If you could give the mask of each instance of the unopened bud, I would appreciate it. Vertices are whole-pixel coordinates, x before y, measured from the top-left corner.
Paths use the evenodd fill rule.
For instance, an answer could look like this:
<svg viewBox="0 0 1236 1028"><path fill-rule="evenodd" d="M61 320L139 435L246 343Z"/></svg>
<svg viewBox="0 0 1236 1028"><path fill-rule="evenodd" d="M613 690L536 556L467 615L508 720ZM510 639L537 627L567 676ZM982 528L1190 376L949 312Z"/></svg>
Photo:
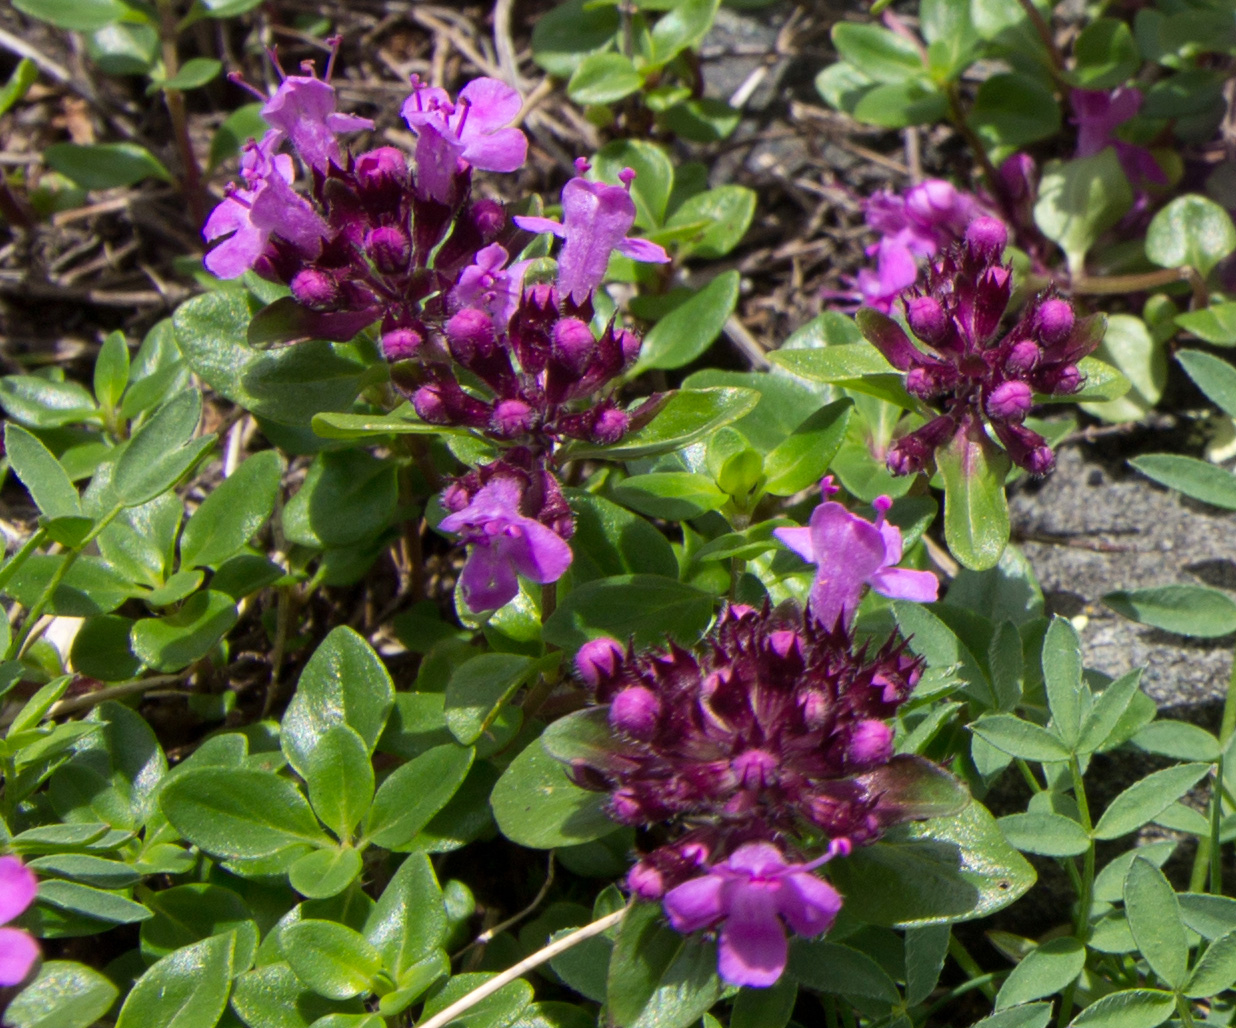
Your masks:
<svg viewBox="0 0 1236 1028"><path fill-rule="evenodd" d="M1030 340L1023 340L1012 347L1005 361L1005 371L1011 375L1018 376L1026 374L1038 365L1041 355L1041 351L1037 344Z"/></svg>
<svg viewBox="0 0 1236 1028"><path fill-rule="evenodd" d="M498 403L494 409L491 421L491 425L495 433L504 438L510 438L530 432L536 422L536 415L531 406L522 400L508 399Z"/></svg>
<svg viewBox="0 0 1236 1028"><path fill-rule="evenodd" d="M1022 421L1030 410L1033 400L1032 391L1029 385L1019 380L1009 380L1003 382L994 389L987 398L986 409L989 416L993 419L1011 421Z"/></svg>
<svg viewBox="0 0 1236 1028"><path fill-rule="evenodd" d="M1035 317L1035 326L1039 338L1044 346L1051 347L1064 342L1072 332L1075 321L1073 308L1067 301L1059 299L1049 299L1040 306Z"/></svg>
<svg viewBox="0 0 1236 1028"><path fill-rule="evenodd" d="M935 345L946 339L950 326L950 320L939 301L929 296L920 296L909 300L905 305L907 321L914 335L929 345Z"/></svg>
<svg viewBox="0 0 1236 1028"><path fill-rule="evenodd" d="M469 211L469 218L483 239L488 242L498 235L505 225L506 221L506 215L502 204L495 200L483 198L473 202Z"/></svg>
<svg viewBox="0 0 1236 1028"><path fill-rule="evenodd" d="M364 243L366 252L376 268L384 274L393 274L405 270L411 253L411 244L406 234L396 227L380 227L367 232Z"/></svg>
<svg viewBox="0 0 1236 1028"><path fill-rule="evenodd" d="M628 789L619 789L611 795L609 806L610 813L614 820L622 824L639 824L645 820L643 806L633 792Z"/></svg>
<svg viewBox="0 0 1236 1028"><path fill-rule="evenodd" d="M552 333L554 353L558 360L577 374L583 374L597 348L597 342L587 324L576 318L563 318L555 324Z"/></svg>
<svg viewBox="0 0 1236 1028"><path fill-rule="evenodd" d="M653 691L643 686L635 685L618 692L611 701L609 713L609 722L615 730L626 733L634 738L645 740L650 739L655 733L662 708L661 701Z"/></svg>
<svg viewBox="0 0 1236 1028"><path fill-rule="evenodd" d="M575 665L578 676L591 688L596 688L602 680L612 677L624 659L624 650L617 640L607 637L601 637L585 642L575 656Z"/></svg>
<svg viewBox="0 0 1236 1028"><path fill-rule="evenodd" d="M470 366L478 356L488 355L496 344L493 323L489 316L482 311L472 308L465 308L450 318L444 327L452 354L458 362L466 367Z"/></svg>
<svg viewBox="0 0 1236 1028"><path fill-rule="evenodd" d="M849 762L859 768L867 768L880 764L886 763L891 759L893 750L893 733L885 722L872 719L858 722L852 729L847 747L847 757Z"/></svg>
<svg viewBox="0 0 1236 1028"><path fill-rule="evenodd" d="M633 363L638 358L641 347L641 338L633 332L623 329L616 331L615 337L619 343L625 364Z"/></svg>
<svg viewBox="0 0 1236 1028"><path fill-rule="evenodd" d="M393 185L401 185L407 181L407 164L402 152L393 147L382 147L360 155L356 160L354 170L358 184L364 189L379 189Z"/></svg>
<svg viewBox="0 0 1236 1028"><path fill-rule="evenodd" d="M428 385L417 389L412 398L413 407L421 420L431 424L447 424L451 421L449 410L436 386Z"/></svg>
<svg viewBox="0 0 1236 1028"><path fill-rule="evenodd" d="M419 351L424 341L422 335L413 328L397 328L383 334L381 338L381 343L384 355L389 362L394 362L413 358Z"/></svg>
<svg viewBox="0 0 1236 1028"><path fill-rule="evenodd" d="M311 309L322 309L330 307L337 301L339 294L338 285L333 277L317 269L307 268L297 273L291 281L290 286L293 295L298 303Z"/></svg>
<svg viewBox="0 0 1236 1028"><path fill-rule="evenodd" d="M939 378L932 370L922 367L910 369L905 380L905 387L908 393L922 399L931 399L940 394L942 390Z"/></svg>
<svg viewBox="0 0 1236 1028"><path fill-rule="evenodd" d="M993 263L998 261L1007 243L1007 229L1000 220L990 217L981 217L972 222L966 231L965 242L971 253L978 259L986 263Z"/></svg>
<svg viewBox="0 0 1236 1028"><path fill-rule="evenodd" d="M1074 393L1080 390L1085 378L1076 365L1066 365L1057 372L1053 392L1057 394L1065 395Z"/></svg>
<svg viewBox="0 0 1236 1028"><path fill-rule="evenodd" d="M591 434L594 441L602 445L612 445L622 439L629 427L630 420L627 414L616 408L610 407L599 412L593 425Z"/></svg>
<svg viewBox="0 0 1236 1028"><path fill-rule="evenodd" d="M1052 470L1054 463L1054 455L1049 446L1045 444L1033 448L1026 460L1025 467L1032 473L1038 475L1045 475Z"/></svg>
<svg viewBox="0 0 1236 1028"><path fill-rule="evenodd" d="M627 884L630 891L641 900L648 902L654 902L660 900L666 890L662 873L646 861L641 861L632 867L627 876Z"/></svg>

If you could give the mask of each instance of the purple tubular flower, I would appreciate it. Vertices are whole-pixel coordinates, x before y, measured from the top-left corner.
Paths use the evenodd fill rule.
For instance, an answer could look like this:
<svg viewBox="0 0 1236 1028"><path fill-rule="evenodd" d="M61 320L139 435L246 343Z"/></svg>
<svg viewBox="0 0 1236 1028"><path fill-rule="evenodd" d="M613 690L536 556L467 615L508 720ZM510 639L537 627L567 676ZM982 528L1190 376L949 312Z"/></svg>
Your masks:
<svg viewBox="0 0 1236 1028"><path fill-rule="evenodd" d="M565 240L558 259L558 289L576 304L582 304L602 282L611 253L616 250L634 261L666 264L670 257L660 245L638 238L627 238L627 233L635 222L636 209L628 188L635 174L627 169L623 176L624 185L616 186L575 177L569 180L562 190L563 222L541 217L517 216L513 219L519 227L532 232L549 232ZM576 164L581 173L589 168L581 159Z"/></svg>
<svg viewBox="0 0 1236 1028"><path fill-rule="evenodd" d="M489 313L497 324L504 326L508 324L520 300L523 276L529 261L518 262L509 268L505 267L509 255L503 247L495 243L485 247L477 252L475 262L463 270L449 296L450 302L461 307L476 307Z"/></svg>
<svg viewBox="0 0 1236 1028"><path fill-rule="evenodd" d="M1078 391L1084 379L1077 363L1099 345L1105 324L1101 316L1078 318L1071 303L1047 291L1030 302L1017 323L1003 336L998 332L1011 296L1011 270L999 262L1007 239L1007 228L995 218L981 217L966 228L965 239L933 264L926 284L902 295L907 324L920 345L914 343L899 324L872 308L860 310L856 318L861 332L897 370L904 372L906 390L935 409L938 416L896 441L887 454L887 465L894 474L914 474L927 468L935 452L958 435L980 431L985 420L1015 463L1037 475L1052 467L1051 452L1043 437L1022 425L1037 394L1063 395Z"/></svg>
<svg viewBox="0 0 1236 1028"><path fill-rule="evenodd" d="M1143 191L1148 184L1165 185L1168 180L1166 174L1147 148L1122 141L1116 135L1116 129L1137 115L1143 102L1143 94L1135 87L1119 87L1111 91L1073 89L1069 94L1078 130L1076 158L1093 156L1109 146L1114 147L1126 176L1135 190Z"/></svg>
<svg viewBox="0 0 1236 1028"><path fill-rule="evenodd" d="M754 842L741 846L724 861L712 866L705 875L687 881L665 893L663 906L672 926L685 934L721 925L718 937L718 968L721 978L732 986L767 987L776 983L785 970L788 952L785 925L803 937L815 937L830 929L842 905L842 898L832 886L812 873L813 869L836 855L848 852L848 844L833 846L823 858L806 864L789 862L777 847L767 842Z"/></svg>
<svg viewBox="0 0 1236 1028"><path fill-rule="evenodd" d="M40 955L39 945L27 932L7 925L26 910L33 901L37 892L37 881L34 875L16 856L0 856L0 926L0 953L0 988L19 985L27 976Z"/></svg>
<svg viewBox="0 0 1236 1028"><path fill-rule="evenodd" d="M261 116L273 127L289 139L303 160L311 167L324 173L331 164L342 165L342 158L336 134L340 132L357 131L374 128L374 123L369 119L337 112L335 88L313 75L303 76L285 76L273 97L262 107Z"/></svg>
<svg viewBox="0 0 1236 1028"><path fill-rule="evenodd" d="M415 75L412 80L413 91L402 107L402 116L418 138L416 153L419 187L428 197L448 205L452 200L453 181L462 161L464 165L486 171L511 172L523 166L527 153L527 140L521 130L508 126L519 112L522 102L518 92L501 81L490 78L476 78L460 91L457 103L452 103L445 89L423 86Z"/></svg>
<svg viewBox="0 0 1236 1028"><path fill-rule="evenodd" d="M479 490L466 507L444 518L439 526L442 530L459 534L472 548L461 577L464 598L470 609L477 612L501 608L518 594L518 574L542 584L558 581L573 560L570 547L558 534L535 519L522 515L519 510L523 495L518 483L511 478L496 478Z"/></svg>
<svg viewBox="0 0 1236 1028"><path fill-rule="evenodd" d="M852 513L835 501L822 502L812 513L808 527L775 529L774 536L805 560L818 566L810 597L810 612L824 627L831 627L839 622L848 626L859 603L865 584L884 596L921 602L934 602L938 595L938 580L933 573L894 567L902 559L903 543L900 529L886 521L885 516L892 503L888 496L880 496L873 505L878 513L874 524Z"/></svg>

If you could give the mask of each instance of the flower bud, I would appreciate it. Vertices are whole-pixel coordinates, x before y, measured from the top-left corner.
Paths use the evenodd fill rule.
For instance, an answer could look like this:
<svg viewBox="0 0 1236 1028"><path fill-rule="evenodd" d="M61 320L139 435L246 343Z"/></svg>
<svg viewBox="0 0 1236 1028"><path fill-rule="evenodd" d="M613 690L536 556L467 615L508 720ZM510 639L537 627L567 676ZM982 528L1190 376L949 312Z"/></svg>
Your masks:
<svg viewBox="0 0 1236 1028"><path fill-rule="evenodd" d="M483 198L473 202L468 213L469 218L482 238L487 243L497 236L506 223L506 215L502 204L495 200Z"/></svg>
<svg viewBox="0 0 1236 1028"><path fill-rule="evenodd" d="M662 873L648 862L642 860L633 866L627 875L627 885L629 890L640 899L647 902L654 902L660 900L665 891L665 885Z"/></svg>
<svg viewBox="0 0 1236 1028"><path fill-rule="evenodd" d="M504 438L510 438L530 432L536 424L536 414L530 405L520 399L509 399L500 402L495 406L491 421L491 426L494 432Z"/></svg>
<svg viewBox="0 0 1236 1028"><path fill-rule="evenodd" d="M397 328L383 334L381 338L381 345L386 359L392 362L414 358L422 346L424 341L423 336L413 328Z"/></svg>
<svg viewBox="0 0 1236 1028"><path fill-rule="evenodd" d="M996 387L987 398L986 409L989 416L994 419L1012 421L1022 421L1031 408L1033 400L1032 391L1027 383L1019 380L1006 380Z"/></svg>
<svg viewBox="0 0 1236 1028"><path fill-rule="evenodd" d="M1030 340L1024 340L1015 344L1011 349L1005 361L1005 372L1014 376L1021 376L1032 370L1038 365L1041 355L1041 351L1037 344Z"/></svg>
<svg viewBox="0 0 1236 1028"><path fill-rule="evenodd" d="M905 387L908 393L922 399L932 399L943 391L939 376L931 369L924 367L917 367L912 369L906 374Z"/></svg>
<svg viewBox="0 0 1236 1028"><path fill-rule="evenodd" d="M752 748L741 753L731 761L731 768L744 788L753 789L767 788L777 779L778 758L765 750Z"/></svg>
<svg viewBox="0 0 1236 1028"><path fill-rule="evenodd" d="M849 762L859 768L867 768L888 762L893 754L893 732L884 721L871 719L858 722L851 731L848 742L846 755Z"/></svg>
<svg viewBox="0 0 1236 1028"><path fill-rule="evenodd" d="M1049 299L1040 306L1035 316L1035 327L1038 337L1045 347L1052 347L1064 342L1072 332L1075 321L1073 308L1067 301L1059 299Z"/></svg>
<svg viewBox="0 0 1236 1028"><path fill-rule="evenodd" d="M1077 392L1083 385L1084 377L1076 365L1069 364L1055 370L1052 376L1051 390L1053 394L1067 395Z"/></svg>
<svg viewBox="0 0 1236 1028"><path fill-rule="evenodd" d="M449 409L437 387L432 385L426 385L416 390L412 398L413 407L420 419L431 424L447 424L451 421Z"/></svg>
<svg viewBox="0 0 1236 1028"><path fill-rule="evenodd" d="M1046 475L1054 466L1054 455L1049 446L1044 444L1034 448L1030 453L1023 466L1033 474L1038 475Z"/></svg>
<svg viewBox="0 0 1236 1028"><path fill-rule="evenodd" d="M817 730L824 727L827 723L833 706L828 697L823 691L815 689L801 691L798 701L805 726L810 730Z"/></svg>
<svg viewBox="0 0 1236 1028"><path fill-rule="evenodd" d="M611 445L621 440L628 430L630 420L626 413L613 407L600 410L593 425L591 434L594 442L604 445Z"/></svg>
<svg viewBox="0 0 1236 1028"><path fill-rule="evenodd" d="M401 186L407 181L407 164L402 152L393 147L381 147L357 156L354 168L356 179L362 189L381 189L391 186Z"/></svg>
<svg viewBox="0 0 1236 1028"><path fill-rule="evenodd" d="M623 732L637 739L649 739L654 736L662 708L661 701L654 692L644 686L636 685L622 690L615 695L611 701L609 713L609 722L616 731Z"/></svg>
<svg viewBox="0 0 1236 1028"><path fill-rule="evenodd" d="M640 337L631 331L624 329L620 329L615 334L616 339L619 343L625 364L633 363L638 358L642 343Z"/></svg>
<svg viewBox="0 0 1236 1028"><path fill-rule="evenodd" d="M495 344L495 336L492 320L482 311L472 308L465 308L450 318L444 326L452 355L462 366L469 367L480 357L485 357L492 351Z"/></svg>
<svg viewBox="0 0 1236 1028"><path fill-rule="evenodd" d="M611 817L620 823L632 825L642 823L647 819L642 804L631 789L617 789L611 796L609 807Z"/></svg>
<svg viewBox="0 0 1236 1028"><path fill-rule="evenodd" d="M950 327L950 320L939 301L929 296L920 296L909 300L906 304L907 321L914 335L929 345L939 344L947 337Z"/></svg>
<svg viewBox="0 0 1236 1028"><path fill-rule="evenodd" d="M768 637L769 648L779 657L783 659L788 658L792 652L797 655L800 653L799 636L797 632L787 629L782 629L771 632Z"/></svg>
<svg viewBox="0 0 1236 1028"><path fill-rule="evenodd" d="M364 245L367 254L379 271L385 274L394 274L405 270L411 254L411 246L407 235L396 227L379 227L368 232L365 237Z"/></svg>
<svg viewBox="0 0 1236 1028"><path fill-rule="evenodd" d="M331 275L313 268L306 268L295 275L290 283L292 293L297 302L306 307L319 310L330 307L337 301L339 294L338 284Z"/></svg>
<svg viewBox="0 0 1236 1028"><path fill-rule="evenodd" d="M972 222L966 231L965 240L967 246L973 256L984 263L994 263L998 261L1007 243L1007 229L1000 220L990 217L981 217Z"/></svg>
<svg viewBox="0 0 1236 1028"><path fill-rule="evenodd" d="M577 375L585 371L597 348L597 342L590 329L582 320L575 318L563 318L554 325L552 336L555 357Z"/></svg>
<svg viewBox="0 0 1236 1028"><path fill-rule="evenodd" d="M1003 162L998 170L1000 182L1009 198L1015 202L1028 198L1033 194L1036 170L1033 159L1028 154L1018 153L1012 155Z"/></svg>
<svg viewBox="0 0 1236 1028"><path fill-rule="evenodd" d="M576 674L591 688L596 688L602 680L612 677L623 661L624 651L622 647L615 639L607 637L599 637L583 644L575 658Z"/></svg>

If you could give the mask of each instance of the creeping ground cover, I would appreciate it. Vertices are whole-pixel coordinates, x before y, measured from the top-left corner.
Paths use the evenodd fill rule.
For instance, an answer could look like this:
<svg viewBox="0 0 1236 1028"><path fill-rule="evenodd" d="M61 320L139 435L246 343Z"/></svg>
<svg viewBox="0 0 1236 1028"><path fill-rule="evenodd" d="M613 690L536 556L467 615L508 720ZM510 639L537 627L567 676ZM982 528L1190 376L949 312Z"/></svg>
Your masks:
<svg viewBox="0 0 1236 1028"><path fill-rule="evenodd" d="M797 3L792 0L507 0L408 5L320 0L16 0L0 14L0 532L0 1022L6 1028L1138 1028L1232 1024L1236 1014L1236 694L1224 676L1178 669L1229 655L1236 627L1226 530L1202 563L1144 544L1161 524L1071 534L1049 526L1094 521L1115 488L1177 518L1182 548L1236 507L1236 399L1236 11L1229 0ZM1092 499L1080 509L1049 510L1054 483L1081 474ZM1086 571L1062 584L1044 546L1077 549Z"/></svg>

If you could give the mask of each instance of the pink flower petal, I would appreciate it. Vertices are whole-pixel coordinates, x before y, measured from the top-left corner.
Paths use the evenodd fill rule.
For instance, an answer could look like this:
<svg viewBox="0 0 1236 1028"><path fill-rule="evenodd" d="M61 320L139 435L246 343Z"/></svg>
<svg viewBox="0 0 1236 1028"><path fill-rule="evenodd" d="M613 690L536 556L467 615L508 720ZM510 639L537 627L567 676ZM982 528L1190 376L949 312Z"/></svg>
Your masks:
<svg viewBox="0 0 1236 1028"><path fill-rule="evenodd" d="M495 547L478 543L472 547L460 578L464 599L470 609L475 612L499 609L518 594L518 580L512 563Z"/></svg>
<svg viewBox="0 0 1236 1028"><path fill-rule="evenodd" d="M775 529L773 533L774 537L798 555L805 561L815 563L815 551L811 539L811 529L807 527L784 527Z"/></svg>
<svg viewBox="0 0 1236 1028"><path fill-rule="evenodd" d="M923 602L933 602L937 600L939 584L937 577L932 572L888 567L875 572L868 580L871 588L881 595L891 598Z"/></svg>
<svg viewBox="0 0 1236 1028"><path fill-rule="evenodd" d="M517 571L531 580L542 584L557 581L566 571L572 561L572 552L569 544L548 527L530 518L522 518L513 526L522 533L519 546L510 546L506 551Z"/></svg>
<svg viewBox="0 0 1236 1028"><path fill-rule="evenodd" d="M646 263L668 263L670 259L669 255L661 245L639 237L634 237L621 240L616 247L619 253L633 260Z"/></svg>
<svg viewBox="0 0 1236 1028"><path fill-rule="evenodd" d="M782 879L782 888L778 898L778 910L795 932L803 937L813 937L821 934L830 928L842 905L842 897L830 884L806 870L785 875Z"/></svg>
<svg viewBox="0 0 1236 1028"><path fill-rule="evenodd" d="M713 874L707 874L681 884L667 892L663 900L664 910L672 926L684 934L710 927L724 916L723 889L726 883L719 877Z"/></svg>
<svg viewBox="0 0 1236 1028"><path fill-rule="evenodd" d="M0 856L0 924L7 924L26 910L33 901L37 892L37 878L16 856Z"/></svg>
<svg viewBox="0 0 1236 1028"><path fill-rule="evenodd" d="M496 131L510 124L519 112L523 102L517 90L502 81L487 76L472 80L460 90L459 99L470 104L464 131L464 138Z"/></svg>
<svg viewBox="0 0 1236 1028"><path fill-rule="evenodd" d="M518 128L505 128L490 132L469 141L465 132L466 147L462 156L468 163L481 170L497 172L511 172L519 169L526 162L528 145L526 136Z"/></svg>
<svg viewBox="0 0 1236 1028"><path fill-rule="evenodd" d="M776 913L778 890L765 883L732 883L733 893L728 915L719 937L718 970L722 979L730 984L753 987L767 987L776 983L784 971L788 954L788 948L784 929Z"/></svg>
<svg viewBox="0 0 1236 1028"><path fill-rule="evenodd" d="M565 236L565 229L562 223L549 218L537 216L522 216L518 215L513 217L514 223L524 230L535 233L542 233L549 232L560 238Z"/></svg>
<svg viewBox="0 0 1236 1028"><path fill-rule="evenodd" d="M824 625L831 627L840 619L848 618L857 607L865 582L883 565L884 545L879 532L871 523L850 513L840 503L828 502L817 507L812 515L810 525L813 547L819 561L817 575L810 594L812 615Z"/></svg>
<svg viewBox="0 0 1236 1028"><path fill-rule="evenodd" d="M19 985L27 976L40 955L40 950L36 941L27 933L18 929L5 927L0 929L0 987Z"/></svg>

